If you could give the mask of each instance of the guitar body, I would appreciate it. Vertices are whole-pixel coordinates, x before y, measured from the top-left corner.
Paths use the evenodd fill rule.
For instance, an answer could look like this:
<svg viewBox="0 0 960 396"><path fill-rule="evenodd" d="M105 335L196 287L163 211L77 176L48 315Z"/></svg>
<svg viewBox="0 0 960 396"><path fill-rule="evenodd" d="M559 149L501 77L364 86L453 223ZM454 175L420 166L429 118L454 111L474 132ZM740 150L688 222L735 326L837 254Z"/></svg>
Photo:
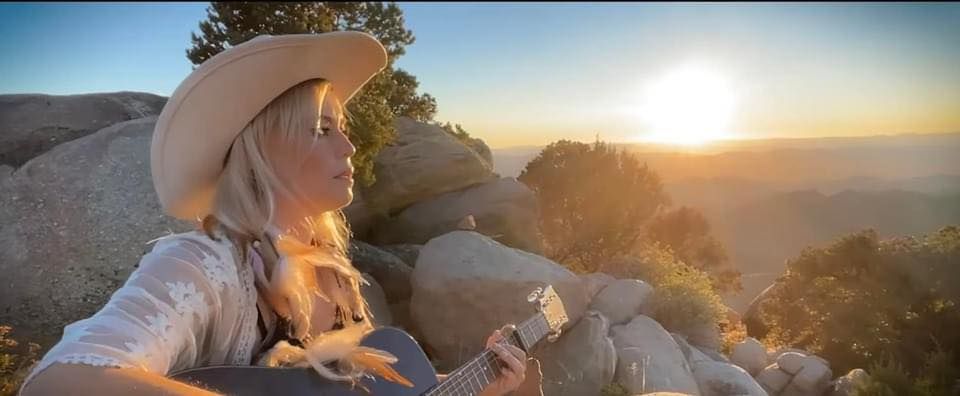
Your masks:
<svg viewBox="0 0 960 396"><path fill-rule="evenodd" d="M275 394L296 396L301 395L345 396L364 395L421 395L437 384L436 372L417 342L408 334L402 330L394 327L381 327L367 334L360 343L365 346L388 351L397 357L398 361L390 366L415 385L412 388L386 380L378 376L371 377L365 376L356 387L351 388L349 383L328 380L322 377L309 367L301 368L267 367L253 366L214 366L187 370L172 374L170 378L202 387L224 394L246 396ZM369 394L362 387L369 389Z"/></svg>

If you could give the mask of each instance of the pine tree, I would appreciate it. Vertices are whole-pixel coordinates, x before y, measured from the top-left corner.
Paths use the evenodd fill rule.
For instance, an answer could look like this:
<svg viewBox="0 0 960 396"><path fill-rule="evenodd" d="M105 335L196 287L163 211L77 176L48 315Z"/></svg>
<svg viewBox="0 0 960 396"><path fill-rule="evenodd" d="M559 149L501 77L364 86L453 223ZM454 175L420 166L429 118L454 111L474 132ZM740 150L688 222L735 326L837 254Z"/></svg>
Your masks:
<svg viewBox="0 0 960 396"><path fill-rule="evenodd" d="M405 53L405 47L415 41L412 31L405 28L402 11L396 4L376 2L213 2L207 7L207 19L199 23L200 35L191 32L192 47L186 50L186 57L196 66L225 49L244 42L261 34L279 35L286 34L317 33L347 30L367 32L377 38L388 51L388 66L366 84L348 104L348 110L353 116L350 120L351 140L358 150L353 158L356 180L365 187L374 183L373 157L386 145L396 137L392 119L397 116L406 116L424 122L432 121L436 113L436 100L428 94L416 94L418 84L416 77L394 66L394 62Z"/></svg>

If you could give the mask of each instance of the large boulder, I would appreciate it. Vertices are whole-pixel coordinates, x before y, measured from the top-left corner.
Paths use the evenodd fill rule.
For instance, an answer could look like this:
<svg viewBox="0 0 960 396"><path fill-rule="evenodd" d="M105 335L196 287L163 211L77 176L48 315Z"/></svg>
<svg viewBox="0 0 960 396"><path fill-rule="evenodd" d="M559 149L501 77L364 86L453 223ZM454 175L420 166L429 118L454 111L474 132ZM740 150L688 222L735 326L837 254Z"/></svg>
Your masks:
<svg viewBox="0 0 960 396"><path fill-rule="evenodd" d="M373 212L363 197L363 189L355 185L353 189L354 198L348 206L343 209L344 216L348 222L354 239L369 240L368 236L373 225L384 220L386 216Z"/></svg>
<svg viewBox="0 0 960 396"><path fill-rule="evenodd" d="M438 126L419 122L407 117L398 117L393 121L397 132L397 139L381 150L374 159L374 171L376 182L363 193L367 204L377 213L392 214L409 205L447 192L459 190L472 185L487 182L497 178L492 171L492 166L473 150L463 144L455 137Z"/></svg>
<svg viewBox="0 0 960 396"><path fill-rule="evenodd" d="M167 98L149 93L123 91L123 92L70 95L12 94L0 95L0 163L18 167L40 154L62 143L86 136L110 125L129 120L158 115L166 102Z"/></svg>
<svg viewBox="0 0 960 396"><path fill-rule="evenodd" d="M485 340L495 330L508 323L519 324L536 313L533 305L527 301L527 295L537 287L552 285L559 295L570 321L563 327L568 329L580 319L586 309L586 297L579 278L572 272L546 258L522 250L510 248L482 234L471 231L455 231L431 239L422 248L411 278L413 291L410 308L412 320L422 333L425 341L435 353L437 362L441 369L453 369L483 350Z"/></svg>
<svg viewBox="0 0 960 396"><path fill-rule="evenodd" d="M787 396L821 395L828 390L832 376L832 372L828 364L822 359L812 356L805 356L802 361L800 370L795 374L790 382L781 394ZM778 360L778 365L780 364L780 360Z"/></svg>
<svg viewBox="0 0 960 396"><path fill-rule="evenodd" d="M671 334L686 359L691 368L693 364L704 361L710 362L718 360L706 354L690 344L683 335L676 333L671 333Z"/></svg>
<svg viewBox="0 0 960 396"><path fill-rule="evenodd" d="M627 324L611 327L611 334L618 357L615 381L623 386L632 394L663 391L681 392L699 396L699 388L684 355L671 335L658 323L650 317L638 315Z"/></svg>
<svg viewBox="0 0 960 396"><path fill-rule="evenodd" d="M752 375L755 376L768 365L766 348L759 341L752 337L748 337L736 345L735 344L730 358L734 364L744 369Z"/></svg>
<svg viewBox="0 0 960 396"><path fill-rule="evenodd" d="M615 371L617 358L612 340L608 336L609 322L601 313L594 311L587 311L578 323L553 343L546 343L532 353L541 363L543 393L546 395L599 396L604 385L612 381Z"/></svg>
<svg viewBox="0 0 960 396"><path fill-rule="evenodd" d="M364 273L363 277L370 285L361 285L360 291L370 308L373 318L372 322L377 326L390 326L394 324L390 307L386 301L386 297L383 290L375 279L368 274Z"/></svg>
<svg viewBox="0 0 960 396"><path fill-rule="evenodd" d="M792 379L792 375L789 373L783 370L775 363L763 369L756 377L757 382L771 395L779 395L786 387Z"/></svg>
<svg viewBox="0 0 960 396"><path fill-rule="evenodd" d="M0 188L0 271L3 275L3 285L0 289L0 323L12 325L16 331L47 347L60 338L64 325L92 315L127 278L141 259L153 247L146 242L160 236L191 230L194 226L163 214L153 188L149 167L149 147L156 116L116 124L84 137L57 146L22 165Z"/></svg>
<svg viewBox="0 0 960 396"><path fill-rule="evenodd" d="M376 224L370 238L371 242L378 245L402 243L422 244L434 237L459 229L460 220L471 214L476 224L476 231L492 238L505 245L538 254L542 252L541 239L538 232L538 222L539 214L535 195L529 188L512 177L498 179L459 190L449 192L417 202L404 209L395 216Z"/></svg>
<svg viewBox="0 0 960 396"><path fill-rule="evenodd" d="M419 244L392 244L379 246L382 249L398 257L406 264L412 268L415 267L417 258L423 245Z"/></svg>
<svg viewBox="0 0 960 396"><path fill-rule="evenodd" d="M642 313L642 309L654 292L653 288L645 282L634 279L620 279L611 283L601 290L592 300L589 309L597 310L610 320L611 325L624 324L637 315Z"/></svg>
<svg viewBox="0 0 960 396"><path fill-rule="evenodd" d="M370 274L382 287L388 302L393 303L409 299L411 295L410 278L413 270L397 257L382 249L355 239L350 242L348 253L354 266L362 272Z"/></svg>
<svg viewBox="0 0 960 396"><path fill-rule="evenodd" d="M592 273L579 275L583 282L588 299L592 301L601 290L616 280L616 278L605 273L599 272Z"/></svg>
<svg viewBox="0 0 960 396"><path fill-rule="evenodd" d="M732 395L755 396L767 396L767 392L757 383L751 375L741 368L732 364L713 361L703 361L693 364L693 374L698 384L702 396L725 396Z"/></svg>
<svg viewBox="0 0 960 396"><path fill-rule="evenodd" d="M836 379L833 384L830 390L829 396L850 396L854 395L857 388L866 384L870 378L869 374L865 370L857 368L852 370L845 375Z"/></svg>

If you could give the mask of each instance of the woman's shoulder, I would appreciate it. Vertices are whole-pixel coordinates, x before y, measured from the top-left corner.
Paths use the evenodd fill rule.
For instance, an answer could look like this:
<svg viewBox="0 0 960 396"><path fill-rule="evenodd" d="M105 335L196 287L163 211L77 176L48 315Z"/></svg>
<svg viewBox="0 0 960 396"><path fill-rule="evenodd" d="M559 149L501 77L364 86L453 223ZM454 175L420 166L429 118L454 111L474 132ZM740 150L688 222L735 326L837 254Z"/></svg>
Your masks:
<svg viewBox="0 0 960 396"><path fill-rule="evenodd" d="M200 230L191 230L178 233L172 233L150 240L146 244L154 244L153 251L161 250L174 246L198 246L217 251L219 253L233 248L231 241L221 234L208 235L204 232Z"/></svg>
<svg viewBox="0 0 960 396"><path fill-rule="evenodd" d="M155 243L148 255L156 258L150 262L162 262L170 258L189 263L203 272L209 280L218 285L233 286L237 283L236 275L238 268L233 250L233 246L229 239L215 235L212 237L199 230L193 230L185 232L173 233L154 239L147 243Z"/></svg>

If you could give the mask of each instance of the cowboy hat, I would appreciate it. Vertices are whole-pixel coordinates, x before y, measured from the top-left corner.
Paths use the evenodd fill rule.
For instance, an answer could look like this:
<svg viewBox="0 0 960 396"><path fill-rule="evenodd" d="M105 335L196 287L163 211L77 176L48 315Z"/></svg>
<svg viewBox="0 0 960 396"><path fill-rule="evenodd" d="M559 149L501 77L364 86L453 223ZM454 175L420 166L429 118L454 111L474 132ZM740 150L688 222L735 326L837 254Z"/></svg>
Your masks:
<svg viewBox="0 0 960 396"><path fill-rule="evenodd" d="M355 31L338 31L319 34L262 35L225 50L208 59L191 72L177 87L164 106L156 122L151 144L151 170L153 183L163 210L170 215L193 221L209 214L225 157L232 143L244 127L275 98L288 89L308 79L322 78L331 82L331 92L345 104L375 75L387 65L386 49L371 34Z"/></svg>

